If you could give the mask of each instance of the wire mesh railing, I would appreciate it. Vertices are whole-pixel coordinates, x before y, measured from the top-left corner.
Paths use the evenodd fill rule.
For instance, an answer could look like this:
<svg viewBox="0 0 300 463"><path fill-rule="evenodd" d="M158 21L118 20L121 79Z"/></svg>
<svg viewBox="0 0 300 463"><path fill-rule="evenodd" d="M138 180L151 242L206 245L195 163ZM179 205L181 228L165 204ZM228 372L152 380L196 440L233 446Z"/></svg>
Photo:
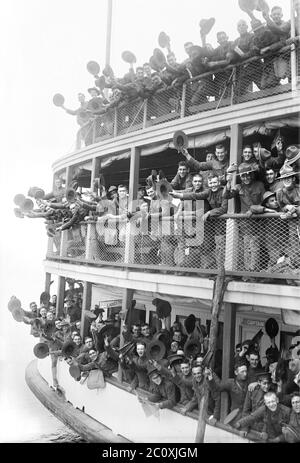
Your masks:
<svg viewBox="0 0 300 463"><path fill-rule="evenodd" d="M138 222L134 217L122 220L102 218L96 222L84 223L76 227L76 232L69 230L69 235L65 247L65 251L61 250L60 256L75 260L96 263L131 264L142 269L164 269L171 271L195 270L215 273L223 266L228 271L244 277L279 278L300 280L300 218L282 219L279 214L253 215L249 217L244 214L228 214L217 218L210 218L204 222L201 215L188 217L167 217L161 218L148 216ZM48 258L54 258L57 254L48 254Z"/></svg>
<svg viewBox="0 0 300 463"><path fill-rule="evenodd" d="M275 95L279 95L291 91L293 78L295 87L299 81L300 72L299 57L299 37L285 41L289 44L284 46L282 41L260 50L258 55L225 67L221 67L196 77L187 80L179 85L170 86L156 91L149 91L147 100L141 97L126 97L126 103L124 100L107 109L104 113L89 121L80 128L77 135L77 149L105 139L140 130L152 125L157 125L165 122L203 112ZM294 59L290 59L293 53Z"/></svg>

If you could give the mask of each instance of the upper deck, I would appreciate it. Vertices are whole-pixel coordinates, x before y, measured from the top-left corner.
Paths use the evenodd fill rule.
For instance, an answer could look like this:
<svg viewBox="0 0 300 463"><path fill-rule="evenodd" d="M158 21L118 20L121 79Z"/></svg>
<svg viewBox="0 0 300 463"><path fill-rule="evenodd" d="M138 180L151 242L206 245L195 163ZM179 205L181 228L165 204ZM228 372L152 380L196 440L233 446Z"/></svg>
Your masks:
<svg viewBox="0 0 300 463"><path fill-rule="evenodd" d="M126 104L122 103L99 116L92 122L88 122L78 131L75 151L62 156L53 163L54 173L61 173L68 167L79 167L86 164L85 168L90 168L87 163L96 158L101 159L103 166L108 165L121 154L123 159L130 157L130 151L133 146L141 150L141 157L167 149L171 142L173 133L177 130L184 130L189 137L197 137L190 147L205 147L211 144L207 135L211 133L215 135L215 143L230 136L231 127L237 124L244 129L245 134L250 133L264 133L273 119L297 116L300 102L299 81L298 36L283 43L268 47L262 51L261 56L253 57L241 63L218 69L186 81L179 87L168 87L163 90L159 90L147 99L136 99ZM264 63L275 56L278 64L276 81L267 80L261 84L264 73L268 75L269 71ZM197 93L200 84L206 85L201 95ZM255 124L260 126L255 128Z"/></svg>

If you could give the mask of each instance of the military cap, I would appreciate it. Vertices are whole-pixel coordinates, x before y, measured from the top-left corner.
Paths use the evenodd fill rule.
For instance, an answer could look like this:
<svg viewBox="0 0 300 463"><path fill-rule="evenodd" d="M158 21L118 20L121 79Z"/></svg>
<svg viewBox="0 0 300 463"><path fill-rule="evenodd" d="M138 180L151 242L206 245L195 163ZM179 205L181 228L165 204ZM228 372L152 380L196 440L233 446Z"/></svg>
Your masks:
<svg viewBox="0 0 300 463"><path fill-rule="evenodd" d="M90 95L93 90L97 92L97 95L100 95L100 93L99 89L95 87L90 87L92 88L88 88L88 93L90 93Z"/></svg>
<svg viewBox="0 0 300 463"><path fill-rule="evenodd" d="M239 173L238 174L238 175L249 174L247 173L257 172L255 171L257 170L245 163L241 163L238 168Z"/></svg>
<svg viewBox="0 0 300 463"><path fill-rule="evenodd" d="M99 74L100 70L100 68L99 64L95 61L89 61L87 64L87 69L91 74L95 76Z"/></svg>
<svg viewBox="0 0 300 463"><path fill-rule="evenodd" d="M263 194L263 198L262 205L264 206L266 202L270 197L275 196L276 196L276 192L267 191Z"/></svg>
<svg viewBox="0 0 300 463"><path fill-rule="evenodd" d="M289 164L290 164L294 162L299 159L300 159L300 145L292 145L287 148L285 153L286 157L286 158L289 162Z"/></svg>
<svg viewBox="0 0 300 463"><path fill-rule="evenodd" d="M271 373L264 371L260 371L256 373L256 380L259 381L260 381L264 378L266 378L270 383L271 381Z"/></svg>
<svg viewBox="0 0 300 463"><path fill-rule="evenodd" d="M147 344L146 351L146 357L150 360L160 360L164 357L166 350L166 346L160 341L156 339L154 339L154 340Z"/></svg>
<svg viewBox="0 0 300 463"><path fill-rule="evenodd" d="M187 333L190 334L194 331L195 327L196 319L194 315L192 314L190 314L184 321L184 325Z"/></svg>
<svg viewBox="0 0 300 463"><path fill-rule="evenodd" d="M208 19L201 19L199 23L201 36L202 35L206 35L210 32L213 27L215 23L215 19L216 18L212 17Z"/></svg>
<svg viewBox="0 0 300 463"><path fill-rule="evenodd" d="M268 160L271 156L271 152L266 149L262 147L258 147L258 156L260 161L264 162Z"/></svg>
<svg viewBox="0 0 300 463"><path fill-rule="evenodd" d="M273 318L269 318L265 323L265 328L266 332L270 338L274 338L277 336L279 329L279 327L277 321Z"/></svg>
<svg viewBox="0 0 300 463"><path fill-rule="evenodd" d="M113 185L109 187L108 191L109 193L113 191L117 191L117 187Z"/></svg>
<svg viewBox="0 0 300 463"><path fill-rule="evenodd" d="M123 51L121 55L122 59L127 63L132 64L132 63L136 63L136 58L134 54L130 51Z"/></svg>
<svg viewBox="0 0 300 463"><path fill-rule="evenodd" d="M155 374L160 374L160 373L155 366L152 365L148 367L148 376L150 377L154 375Z"/></svg>
<svg viewBox="0 0 300 463"><path fill-rule="evenodd" d="M178 354L178 350L176 354L169 355L167 358L168 361L171 366L174 363L179 361L181 364L181 362L184 358L184 353L182 354Z"/></svg>
<svg viewBox="0 0 300 463"><path fill-rule="evenodd" d="M13 200L15 204L15 205L20 206L21 206L21 204L25 201L26 197L22 194L19 194L15 195L15 196Z"/></svg>
<svg viewBox="0 0 300 463"><path fill-rule="evenodd" d="M47 344L43 342L39 342L41 343L36 344L33 349L34 354L37 358L42 359L46 357L49 353L49 348Z"/></svg>
<svg viewBox="0 0 300 463"><path fill-rule="evenodd" d="M53 101L54 105L59 107L63 106L63 105L65 101L64 96L58 93L53 96Z"/></svg>
<svg viewBox="0 0 300 463"><path fill-rule="evenodd" d="M277 179L283 179L288 178L292 176L294 176L299 173L297 171L296 173L292 167L288 165L284 165L280 170L280 177Z"/></svg>

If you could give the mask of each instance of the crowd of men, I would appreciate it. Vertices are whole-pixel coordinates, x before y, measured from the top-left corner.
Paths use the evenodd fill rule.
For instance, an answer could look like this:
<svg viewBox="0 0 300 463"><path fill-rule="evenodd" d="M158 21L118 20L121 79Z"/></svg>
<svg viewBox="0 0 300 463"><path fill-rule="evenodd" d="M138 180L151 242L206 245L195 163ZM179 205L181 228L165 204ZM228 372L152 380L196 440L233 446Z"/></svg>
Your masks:
<svg viewBox="0 0 300 463"><path fill-rule="evenodd" d="M137 301L133 301L126 314L117 313L104 320L104 310L97 305L85 311L84 326L82 330L82 285L75 289L74 280L68 280L69 288L65 293L65 302L62 312L57 306L57 298L42 292L40 307L34 301L30 305L30 310L16 309L16 298L12 297L8 307L17 320L31 325L31 334L40 340L34 350L36 357L43 358L49 353L51 357L54 386L61 390L56 377L56 367L58 359L65 360L74 379L82 384L88 382L92 371L97 374L97 380L93 388L105 387L105 379L114 376L122 380L141 403L150 403L154 409L174 408L183 415L197 410L201 398L208 390L207 421L214 426L220 419L221 392L227 392L230 406L223 423L247 435L269 442L300 442L300 329L295 335L288 350L280 354L275 342L274 319L269 319L264 326L272 344L260 359L260 341L263 334L262 330L251 340L246 340L236 345L234 355L234 373L232 378L222 380L222 351L216 352L214 358L209 354L208 329L191 314L183 322L170 322L171 305L168 301L157 298L151 302L157 308L151 324L134 321L132 314Z"/></svg>
<svg viewBox="0 0 300 463"><path fill-rule="evenodd" d="M186 148L181 150L183 160L179 162L176 176L168 181L162 171L152 171L144 185L138 185L137 199L131 204L128 199L128 188L125 184L104 186L104 178L96 179L92 190L83 191L75 179L68 189L63 186L62 178L56 178L54 190L47 194L41 189L33 186L28 193L36 202L37 208L33 208L33 201L20 195L15 198L19 208L14 209L17 217L45 218L48 236L53 237L58 255L61 241L61 230L72 230L72 240L69 236L67 255L74 258L85 253L86 226L83 221L96 221L95 232L90 258L116 261L123 258L126 236L133 235L134 262L146 265L160 265L209 269L221 268L225 261L226 237L232 238L234 229L226 230L226 220L221 218L228 212L228 205L231 200L235 201L235 210L241 218L236 222L239 239L231 254L237 258L237 270L248 272L289 273L298 278L300 265L299 228L300 204L299 181L300 145L289 145L281 133L277 132L269 151L258 142L243 146L240 165L230 165L226 147L221 144L216 145L214 153L208 153L206 162L199 162L190 155ZM251 275L245 275L245 280L252 279ZM258 217L267 217L262 220Z"/></svg>
<svg viewBox="0 0 300 463"><path fill-rule="evenodd" d="M239 97L255 89L261 90L277 86L286 78L290 80L290 63L289 52L279 55L277 50L282 48L291 34L291 23L283 19L283 14L281 6L275 6L269 11L262 11L263 22L252 16L250 30L246 20L242 19L237 22L238 37L232 42L225 31L216 32L218 45L215 49L206 42L206 36L214 24L214 18L200 21L201 46L190 42L185 42L184 47L187 57L182 63L178 63L170 45L170 39L163 31L160 35L159 42L160 46L168 50L167 56L157 47L149 61L134 69L135 56L130 52L123 52L124 61L131 63L129 71L121 78L117 78L109 64L104 68L101 78L96 74L95 86L88 89L91 98L87 102L83 92L78 94L79 108L72 110L62 106L68 114L76 116L81 129L81 136L87 145L93 142L91 122L98 118L98 135L113 134L114 117L109 109L129 104L131 111L126 110L118 122L126 127L135 121L140 111L140 105L146 98L148 102L148 113L152 119L179 110L183 83L187 84L185 99L187 108L197 105L219 100L230 95L230 90L233 79L232 69L223 69L230 64L241 64L237 69L234 91ZM258 58L242 66L243 61L256 56ZM298 3L295 7L297 12L299 8ZM204 76L195 80L200 74Z"/></svg>

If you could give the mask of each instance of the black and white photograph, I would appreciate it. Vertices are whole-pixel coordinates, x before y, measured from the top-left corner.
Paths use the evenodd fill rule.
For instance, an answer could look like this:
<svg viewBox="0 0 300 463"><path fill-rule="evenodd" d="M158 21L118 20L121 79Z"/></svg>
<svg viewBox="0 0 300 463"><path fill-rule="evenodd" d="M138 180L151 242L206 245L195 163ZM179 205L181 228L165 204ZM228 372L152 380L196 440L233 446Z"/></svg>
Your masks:
<svg viewBox="0 0 300 463"><path fill-rule="evenodd" d="M270 443L275 444L300 443L300 5L300 0L4 0L1 4L1 68L0 79L2 146L0 174L2 191L0 353L0 444L96 444L99 460L200 459L200 444Z"/></svg>

